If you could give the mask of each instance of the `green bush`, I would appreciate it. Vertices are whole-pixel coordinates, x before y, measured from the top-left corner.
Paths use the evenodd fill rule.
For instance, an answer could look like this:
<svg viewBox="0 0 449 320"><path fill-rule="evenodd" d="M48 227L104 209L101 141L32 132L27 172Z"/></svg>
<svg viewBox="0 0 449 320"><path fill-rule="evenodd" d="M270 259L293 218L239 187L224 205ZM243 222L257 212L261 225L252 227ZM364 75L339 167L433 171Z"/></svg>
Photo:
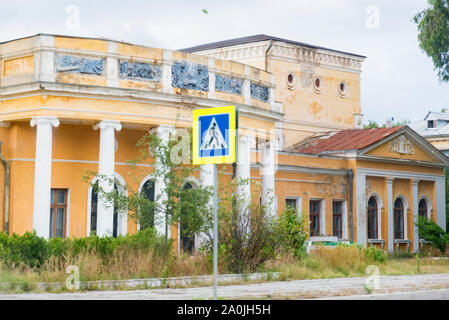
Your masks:
<svg viewBox="0 0 449 320"><path fill-rule="evenodd" d="M28 266L32 268L41 266L48 256L49 250L46 240L37 236L35 233L30 233L28 232L21 236L14 234L10 236L2 232L0 235L0 260L8 266Z"/></svg>
<svg viewBox="0 0 449 320"><path fill-rule="evenodd" d="M93 236L82 238L72 238L66 239L56 238L47 240L38 236L34 233L28 232L21 236L16 234L9 236L7 234L0 232L0 262L5 266L10 268L17 266L35 268L39 268L43 266L44 262L52 256L62 259L75 256L83 252L89 252L97 254L106 262L109 257L117 250L121 249L132 250L137 250L154 249L156 253L162 256L164 253L164 238L157 236L154 229L145 229L133 235L120 236L116 237L103 237Z"/></svg>
<svg viewBox="0 0 449 320"><path fill-rule="evenodd" d="M381 262L381 263L385 262L387 257L382 249L380 249L374 246L364 249L364 253L365 257L366 258L376 262Z"/></svg>
<svg viewBox="0 0 449 320"><path fill-rule="evenodd" d="M305 248L305 242L307 239L307 222L305 218L306 215L302 213L298 214L295 208L287 207L284 211L280 216L278 220L277 230L277 234L279 238L279 244L281 248L284 252L292 252L295 257L299 259L303 256L306 251Z"/></svg>
<svg viewBox="0 0 449 320"><path fill-rule="evenodd" d="M449 233L447 233L437 224L430 219L420 216L419 215L417 224L418 228L418 232L420 237L427 241L430 241L434 247L441 251L441 255L445 255L447 245L449 244Z"/></svg>

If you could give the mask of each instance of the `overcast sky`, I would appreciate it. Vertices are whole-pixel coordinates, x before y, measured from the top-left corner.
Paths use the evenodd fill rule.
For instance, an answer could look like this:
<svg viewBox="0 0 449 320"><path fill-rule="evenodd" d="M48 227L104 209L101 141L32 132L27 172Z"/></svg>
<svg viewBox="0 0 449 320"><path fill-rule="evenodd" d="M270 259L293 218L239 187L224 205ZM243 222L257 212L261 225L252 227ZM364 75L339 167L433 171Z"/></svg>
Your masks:
<svg viewBox="0 0 449 320"><path fill-rule="evenodd" d="M398 120L407 119L413 121L422 119L429 110L439 111L444 107L449 107L449 84L440 84L432 63L418 46L416 25L412 21L413 16L427 6L427 0L273 0L246 1L242 0L181 0L126 0L56 0L50 1L0 0L0 41L41 33L47 33L103 37L162 48L177 49L210 42L263 33L270 35L360 54L368 56L362 66L362 112L365 116L365 122L370 119L384 123L389 116ZM79 20L75 19L79 10Z"/></svg>

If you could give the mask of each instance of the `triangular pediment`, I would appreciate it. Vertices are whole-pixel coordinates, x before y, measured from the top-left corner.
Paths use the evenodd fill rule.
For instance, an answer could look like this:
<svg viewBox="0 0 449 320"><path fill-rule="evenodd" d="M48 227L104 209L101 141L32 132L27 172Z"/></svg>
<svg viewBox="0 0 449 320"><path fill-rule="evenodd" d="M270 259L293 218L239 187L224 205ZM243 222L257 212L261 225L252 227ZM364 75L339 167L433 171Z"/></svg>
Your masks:
<svg viewBox="0 0 449 320"><path fill-rule="evenodd" d="M423 162L444 163L449 164L449 159L445 156L431 144L421 136L410 128L406 126L404 128L370 146L359 151L359 155L382 158L388 158L408 160Z"/></svg>

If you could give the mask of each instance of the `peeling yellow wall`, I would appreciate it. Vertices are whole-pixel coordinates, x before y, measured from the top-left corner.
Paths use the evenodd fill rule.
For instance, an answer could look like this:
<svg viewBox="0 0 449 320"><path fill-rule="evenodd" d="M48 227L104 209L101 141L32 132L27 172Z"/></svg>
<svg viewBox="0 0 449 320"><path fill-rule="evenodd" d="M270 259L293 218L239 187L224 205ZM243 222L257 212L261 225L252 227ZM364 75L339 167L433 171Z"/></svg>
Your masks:
<svg viewBox="0 0 449 320"><path fill-rule="evenodd" d="M10 59L6 60L3 61L3 77L7 77L12 76L26 74L32 74L34 71L34 57L35 56L32 55L24 57Z"/></svg>
<svg viewBox="0 0 449 320"><path fill-rule="evenodd" d="M308 81L301 80L308 76L302 72L302 64L270 59L269 64L269 71L274 74L276 85L275 93L276 101L282 102L286 125L284 126L285 142L287 146L295 143L299 141L296 135L295 129L301 130L300 126L307 122L308 130L325 131L331 130L322 126L326 124L331 127L338 128L352 128L354 123L354 114L361 112L360 101L360 74L334 70L318 66L309 65L314 69L314 77ZM346 98L342 98L338 93L338 86L341 81L345 81L348 87L348 94ZM296 78L296 88L289 88L287 84L287 77L289 73L293 73ZM316 77L321 77L322 89L318 92L313 89L313 82Z"/></svg>

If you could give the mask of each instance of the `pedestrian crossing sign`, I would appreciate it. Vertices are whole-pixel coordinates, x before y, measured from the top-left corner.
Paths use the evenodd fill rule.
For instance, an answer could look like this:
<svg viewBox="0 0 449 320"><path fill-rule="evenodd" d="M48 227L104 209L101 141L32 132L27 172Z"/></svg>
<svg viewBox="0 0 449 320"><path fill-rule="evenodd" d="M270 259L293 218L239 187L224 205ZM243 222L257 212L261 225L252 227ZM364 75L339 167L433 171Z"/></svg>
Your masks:
<svg viewBox="0 0 449 320"><path fill-rule="evenodd" d="M235 162L236 128L236 106L229 106L225 107L221 107L193 110L193 164L222 164Z"/></svg>

